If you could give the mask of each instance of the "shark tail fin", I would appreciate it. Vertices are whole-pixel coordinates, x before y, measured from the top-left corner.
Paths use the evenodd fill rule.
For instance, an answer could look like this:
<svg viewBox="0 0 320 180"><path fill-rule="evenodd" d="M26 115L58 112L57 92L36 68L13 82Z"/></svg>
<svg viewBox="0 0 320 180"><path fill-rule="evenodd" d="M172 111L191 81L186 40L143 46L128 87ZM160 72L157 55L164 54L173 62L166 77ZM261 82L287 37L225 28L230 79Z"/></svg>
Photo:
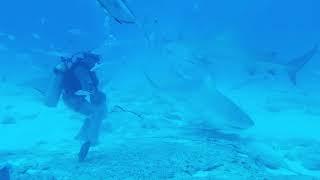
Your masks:
<svg viewBox="0 0 320 180"><path fill-rule="evenodd" d="M316 44L315 44L313 48L309 51L300 57L294 59L288 63L289 67L287 72L291 82L294 84L292 85L297 85L297 74L305 65L307 63L313 58L316 53L319 53L319 47L318 43Z"/></svg>

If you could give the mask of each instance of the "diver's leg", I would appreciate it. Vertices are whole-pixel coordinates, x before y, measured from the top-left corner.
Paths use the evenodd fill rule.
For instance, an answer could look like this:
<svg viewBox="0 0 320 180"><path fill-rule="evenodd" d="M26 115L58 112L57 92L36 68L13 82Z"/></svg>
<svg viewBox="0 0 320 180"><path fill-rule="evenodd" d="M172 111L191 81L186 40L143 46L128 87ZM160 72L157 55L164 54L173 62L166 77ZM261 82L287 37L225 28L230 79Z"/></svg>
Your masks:
<svg viewBox="0 0 320 180"><path fill-rule="evenodd" d="M73 110L87 116L81 128L76 137L76 139L83 140L84 142L81 146L80 150L78 154L78 158L79 162L80 162L84 161L89 151L91 146L91 142L88 139L90 138L88 137L90 126L90 118L89 118L94 111L93 106L87 101L86 101L84 97L77 96L73 95L65 95L64 94L63 99L66 105Z"/></svg>
<svg viewBox="0 0 320 180"><path fill-rule="evenodd" d="M62 97L64 102L66 105L68 107L76 112L77 112L86 116L90 116L94 111L94 107L82 96L72 95L64 94Z"/></svg>
<svg viewBox="0 0 320 180"><path fill-rule="evenodd" d="M80 162L84 160L91 146L97 143L100 132L102 121L105 118L107 110L106 103L106 99L104 94L103 93L99 93L94 96L91 97L91 102L93 103L90 103L83 98L79 98L78 96L69 97L65 97L63 98L65 102L69 107L78 112L87 116L76 138L84 141L78 155L79 159Z"/></svg>
<svg viewBox="0 0 320 180"><path fill-rule="evenodd" d="M87 138L93 145L98 143L99 135L101 130L101 126L104 118L105 119L106 118L107 110L107 109L106 105L98 105L100 106L96 106L95 112L88 118L89 124L89 125L87 128Z"/></svg>
<svg viewBox="0 0 320 180"><path fill-rule="evenodd" d="M107 112L106 97L104 93L98 91L93 95L90 97L91 103L88 102L85 98L78 96L63 96L63 98L67 106L68 106L75 111L85 115L87 116L76 138L85 141L89 141L93 144L97 144L101 126L103 120L106 116Z"/></svg>
<svg viewBox="0 0 320 180"><path fill-rule="evenodd" d="M106 100L105 96L103 93L93 98L97 98L96 101L91 100L92 105L94 109L93 113L87 118L80 132L85 141L82 145L78 155L79 162L81 162L85 159L88 152L91 146L97 144L100 132L101 126L103 120L106 116L107 111Z"/></svg>
<svg viewBox="0 0 320 180"><path fill-rule="evenodd" d="M98 143L99 136L101 127L103 120L106 116L106 107L95 107L97 108L93 114L86 118L76 138L85 141L90 141L92 145L94 145Z"/></svg>
<svg viewBox="0 0 320 180"><path fill-rule="evenodd" d="M89 139L92 144L96 144L98 141L99 136L103 119L105 119L107 114L107 110L106 97L104 93L100 92L96 92L95 94L91 96L91 103L94 108L94 110L90 117L89 118L89 123L90 125L87 130L87 135L88 141Z"/></svg>
<svg viewBox="0 0 320 180"><path fill-rule="evenodd" d="M94 109L93 105L88 102L84 97L72 95L64 95L63 98L64 101L67 106L73 110L86 116L87 116L78 134L76 135L76 139L87 141L88 137L87 137L89 126L90 128L90 116L93 114L94 110Z"/></svg>

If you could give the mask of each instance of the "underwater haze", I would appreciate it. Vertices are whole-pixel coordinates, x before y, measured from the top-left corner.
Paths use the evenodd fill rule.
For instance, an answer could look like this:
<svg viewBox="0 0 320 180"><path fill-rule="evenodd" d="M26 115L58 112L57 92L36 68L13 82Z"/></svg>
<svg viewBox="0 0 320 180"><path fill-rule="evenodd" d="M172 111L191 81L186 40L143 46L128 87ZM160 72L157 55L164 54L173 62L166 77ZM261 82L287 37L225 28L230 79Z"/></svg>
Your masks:
<svg viewBox="0 0 320 180"><path fill-rule="evenodd" d="M0 9L0 180L32 180L37 179L56 180L135 179L219 179L227 180L284 179L320 179L320 18L320 0L291 1L261 0L227 0L223 1L211 0L158 0L65 0L47 1L33 0L25 1L11 0L1 2ZM75 57L84 52L98 54L102 62L90 69L89 73L96 73L99 80L97 88L106 95L106 105L103 109L106 113L101 126L94 131L100 135L98 143L91 146L83 161L79 161L84 145L76 137L79 130L92 116L86 116L69 107L64 97L57 96L57 105L51 108L45 102L57 74L57 68L63 58ZM76 95L94 105L92 92L81 86ZM59 83L60 93L67 94ZM68 81L69 86L73 85L74 81ZM82 78L75 78L82 82Z"/></svg>

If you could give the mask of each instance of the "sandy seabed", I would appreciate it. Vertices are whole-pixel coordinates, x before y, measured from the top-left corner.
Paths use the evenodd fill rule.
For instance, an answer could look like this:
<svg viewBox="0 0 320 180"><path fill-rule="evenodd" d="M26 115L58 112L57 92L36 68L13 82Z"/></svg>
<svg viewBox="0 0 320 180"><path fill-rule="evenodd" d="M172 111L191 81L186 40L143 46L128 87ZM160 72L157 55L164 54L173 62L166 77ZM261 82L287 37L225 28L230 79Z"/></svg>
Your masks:
<svg viewBox="0 0 320 180"><path fill-rule="evenodd" d="M297 92L290 93L269 88L267 93L260 92L256 94L250 93L250 98L245 96L246 88L230 91L229 96L249 113L255 121L255 126L240 136L215 132L190 132L185 129L181 129L186 113L179 103L152 93L119 91L115 88L108 88L109 104L109 115L104 124L100 142L90 153L86 161L82 163L77 162L77 154L80 144L74 137L81 125L83 117L66 109L62 103L55 109L51 109L44 107L41 101L41 95L31 89L4 83L1 88L0 95L1 99L0 122L0 163L10 165L12 179L132 179L316 179L320 178L320 142L318 141L320 125L319 121L320 111L315 108L320 102L301 93Z"/></svg>

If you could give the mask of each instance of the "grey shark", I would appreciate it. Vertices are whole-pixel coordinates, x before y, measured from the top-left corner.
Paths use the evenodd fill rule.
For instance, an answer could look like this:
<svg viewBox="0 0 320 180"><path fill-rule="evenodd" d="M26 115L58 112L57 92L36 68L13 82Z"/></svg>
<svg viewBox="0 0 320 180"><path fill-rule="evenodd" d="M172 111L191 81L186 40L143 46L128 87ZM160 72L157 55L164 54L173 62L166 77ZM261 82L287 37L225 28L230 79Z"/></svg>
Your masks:
<svg viewBox="0 0 320 180"><path fill-rule="evenodd" d="M149 82L150 86L158 90L158 93L166 97L173 97L179 99L184 99L188 101L182 103L188 111L193 113L186 115L186 129L198 132L209 132L214 133L221 132L226 133L237 134L254 126L255 124L254 120L249 116L249 114L231 99L222 92L218 90L210 76L206 77L203 83L198 85L199 87L189 91L172 91L159 84L162 84L158 81L154 81L151 75L145 72L146 80ZM175 77L179 79L185 80L185 78L178 76Z"/></svg>
<svg viewBox="0 0 320 180"><path fill-rule="evenodd" d="M226 96L224 94L214 87L208 88L210 92L205 96L208 98L209 102L212 101L210 104L211 113L212 117L216 117L209 120L207 119L205 123L207 127L214 127L223 131L230 132L235 132L248 129L254 126L254 122L252 118L238 105L229 98ZM206 92L200 92L203 94Z"/></svg>
<svg viewBox="0 0 320 180"><path fill-rule="evenodd" d="M300 56L293 59L287 62L280 62L276 60L264 61L256 61L252 66L247 69L246 70L250 77L261 75L261 71L262 72L264 76L265 72L267 74L273 76L277 75L279 71L283 71L287 73L289 77L290 82L294 85L297 85L297 76L298 74L313 57L319 52L319 47L317 43L313 48L309 50ZM240 84L247 84L253 81L251 79Z"/></svg>

